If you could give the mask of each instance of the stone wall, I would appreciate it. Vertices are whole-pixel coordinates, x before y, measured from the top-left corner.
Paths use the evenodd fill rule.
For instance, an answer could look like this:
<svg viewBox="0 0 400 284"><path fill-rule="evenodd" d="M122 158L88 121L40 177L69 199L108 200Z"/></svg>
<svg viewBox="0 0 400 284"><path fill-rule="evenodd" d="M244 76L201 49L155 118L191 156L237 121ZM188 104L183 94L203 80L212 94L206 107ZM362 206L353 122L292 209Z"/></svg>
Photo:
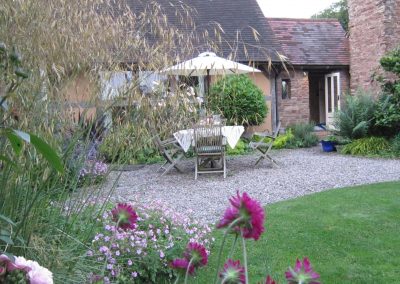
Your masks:
<svg viewBox="0 0 400 284"><path fill-rule="evenodd" d="M350 37L350 61L351 89L353 92L359 88L370 90L376 94L380 91L377 83L372 80L374 73L380 73L379 62L380 58L387 52L400 44L400 0L349 0L349 13L350 21L349 25Z"/></svg>
<svg viewBox="0 0 400 284"><path fill-rule="evenodd" d="M277 80L277 99L279 118L281 122L281 127L286 127L290 124L303 122L305 123L309 122L310 118L309 84L308 73L300 70L295 70L290 72L290 89L291 97L287 99L282 99L282 79L288 79L289 75L285 72L281 73Z"/></svg>

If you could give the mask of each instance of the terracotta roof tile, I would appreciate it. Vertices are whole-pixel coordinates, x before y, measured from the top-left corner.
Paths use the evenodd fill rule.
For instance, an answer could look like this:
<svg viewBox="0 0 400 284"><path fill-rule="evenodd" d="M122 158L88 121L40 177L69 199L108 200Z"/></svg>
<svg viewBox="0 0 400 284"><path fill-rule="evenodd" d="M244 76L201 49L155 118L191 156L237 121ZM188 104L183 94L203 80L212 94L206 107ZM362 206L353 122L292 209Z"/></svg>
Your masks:
<svg viewBox="0 0 400 284"><path fill-rule="evenodd" d="M288 57L292 65L349 65L349 42L345 32L337 19L297 19L275 18L266 18L274 33L276 41L282 46L284 55Z"/></svg>

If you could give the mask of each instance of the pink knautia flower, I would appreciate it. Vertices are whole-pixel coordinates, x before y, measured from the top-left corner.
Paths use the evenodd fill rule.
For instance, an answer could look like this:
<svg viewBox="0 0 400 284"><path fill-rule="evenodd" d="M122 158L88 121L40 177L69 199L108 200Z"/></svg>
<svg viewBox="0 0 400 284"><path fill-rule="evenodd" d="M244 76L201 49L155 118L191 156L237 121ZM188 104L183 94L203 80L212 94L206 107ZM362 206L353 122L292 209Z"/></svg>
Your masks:
<svg viewBox="0 0 400 284"><path fill-rule="evenodd" d="M191 261L194 266L197 267L203 266L207 264L208 260L208 256L206 250L206 248L201 244L194 242L189 242L184 253L184 257L189 261Z"/></svg>
<svg viewBox="0 0 400 284"><path fill-rule="evenodd" d="M258 240L260 236L264 231L264 211L260 204L256 201L250 198L248 194L245 191L242 196L237 191L237 195L230 198L230 202L232 207L227 208L221 221L218 223L217 228L229 227L233 222L237 222L237 226L235 224L233 230L238 232L241 231L244 238L253 238L254 240Z"/></svg>
<svg viewBox="0 0 400 284"><path fill-rule="evenodd" d="M239 260L235 261L231 259L228 259L224 265L223 269L220 273L219 276L221 278L221 282L223 283L230 284L246 284L244 267L242 266L241 265Z"/></svg>
<svg viewBox="0 0 400 284"><path fill-rule="evenodd" d="M119 203L111 212L113 217L113 221L117 223L119 227L125 230L130 229L134 229L136 224L137 218L138 217L135 211L132 207L132 206L127 204Z"/></svg>
<svg viewBox="0 0 400 284"><path fill-rule="evenodd" d="M170 264L171 267L184 274L185 274L187 270L190 275L193 275L194 273L194 269L195 269L193 265L190 265L189 269L188 271L189 261L185 258L175 258Z"/></svg>
<svg viewBox="0 0 400 284"><path fill-rule="evenodd" d="M267 276L265 284L276 284L275 280L272 279L270 275L267 275Z"/></svg>
<svg viewBox="0 0 400 284"><path fill-rule="evenodd" d="M296 264L294 269L290 268L289 266L289 270L285 272L285 275L288 282L290 284L300 283L305 284L320 284L320 282L314 281L320 278L320 275L312 270L311 264L308 258L306 257L305 257L302 262L298 259L296 260Z"/></svg>

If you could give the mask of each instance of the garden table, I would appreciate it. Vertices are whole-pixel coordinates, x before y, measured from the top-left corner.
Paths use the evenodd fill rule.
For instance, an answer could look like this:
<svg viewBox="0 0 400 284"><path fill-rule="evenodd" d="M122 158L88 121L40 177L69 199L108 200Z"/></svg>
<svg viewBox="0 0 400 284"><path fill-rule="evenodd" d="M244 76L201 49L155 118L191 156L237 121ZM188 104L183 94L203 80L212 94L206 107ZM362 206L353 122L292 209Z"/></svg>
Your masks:
<svg viewBox="0 0 400 284"><path fill-rule="evenodd" d="M242 126L223 126L222 129L222 134L224 137L226 142L232 149L235 147L244 131L244 127ZM191 146L194 146L194 130L192 129L184 129L186 130L181 130L173 134L175 138L184 151L187 152Z"/></svg>

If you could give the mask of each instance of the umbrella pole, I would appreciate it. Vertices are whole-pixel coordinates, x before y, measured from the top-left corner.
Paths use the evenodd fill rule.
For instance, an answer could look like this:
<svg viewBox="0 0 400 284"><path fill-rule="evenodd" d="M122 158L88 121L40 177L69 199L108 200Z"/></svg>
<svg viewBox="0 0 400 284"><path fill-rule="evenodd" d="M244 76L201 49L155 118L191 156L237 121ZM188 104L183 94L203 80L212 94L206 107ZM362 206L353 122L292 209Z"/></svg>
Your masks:
<svg viewBox="0 0 400 284"><path fill-rule="evenodd" d="M210 90L210 69L207 69L207 77L206 75L207 81L207 95L205 101L205 106L207 110L207 103L209 98Z"/></svg>

